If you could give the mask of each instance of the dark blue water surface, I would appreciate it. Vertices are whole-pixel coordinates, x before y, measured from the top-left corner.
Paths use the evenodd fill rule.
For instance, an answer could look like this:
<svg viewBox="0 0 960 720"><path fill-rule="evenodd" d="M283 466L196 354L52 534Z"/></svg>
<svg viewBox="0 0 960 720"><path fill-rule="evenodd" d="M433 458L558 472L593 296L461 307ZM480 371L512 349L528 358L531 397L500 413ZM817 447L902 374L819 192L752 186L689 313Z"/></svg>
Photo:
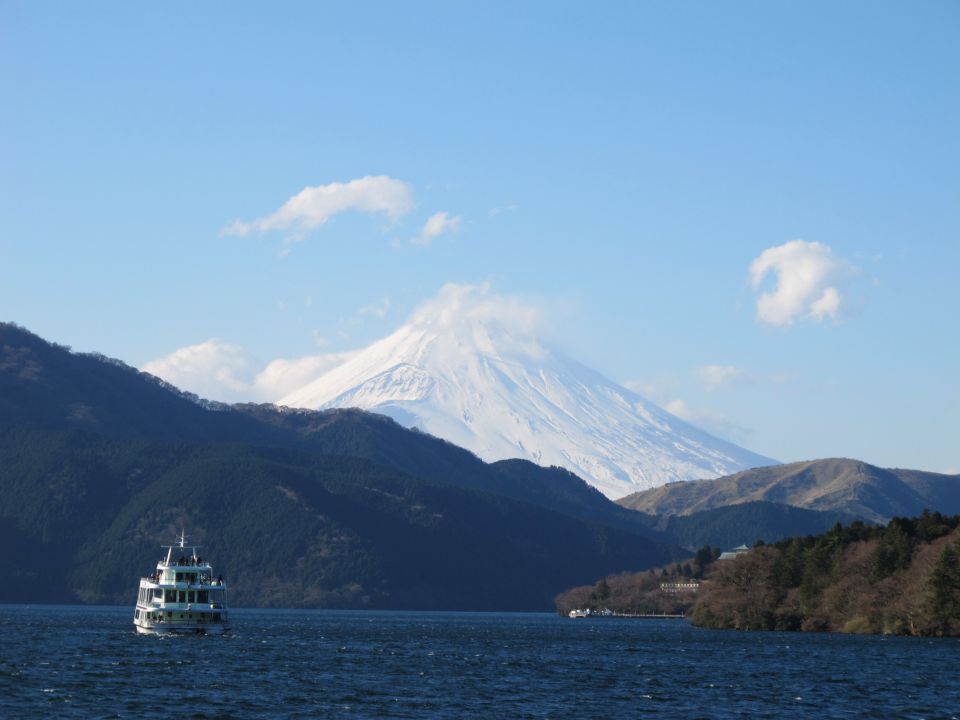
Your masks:
<svg viewBox="0 0 960 720"><path fill-rule="evenodd" d="M154 637L135 634L130 607L0 606L0 717L144 717L547 718L551 717L774 718L955 718L960 716L960 641L809 634L715 632L696 629L685 622L613 619L570 620L543 614L377 613L322 611L233 611L234 633L225 637Z"/></svg>

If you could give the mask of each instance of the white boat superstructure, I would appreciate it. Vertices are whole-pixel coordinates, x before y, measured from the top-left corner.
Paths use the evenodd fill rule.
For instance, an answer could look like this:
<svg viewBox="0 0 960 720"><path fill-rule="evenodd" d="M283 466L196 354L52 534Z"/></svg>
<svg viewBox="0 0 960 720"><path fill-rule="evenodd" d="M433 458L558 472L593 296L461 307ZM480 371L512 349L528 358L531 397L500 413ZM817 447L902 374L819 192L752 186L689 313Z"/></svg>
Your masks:
<svg viewBox="0 0 960 720"><path fill-rule="evenodd" d="M134 623L138 633L151 634L192 633L197 634L221 634L229 630L229 618L226 600L226 585L222 576L214 577L211 565L198 554L199 546L187 542L182 531L175 545L162 546L166 551L165 558L159 561L153 574L140 580Z"/></svg>

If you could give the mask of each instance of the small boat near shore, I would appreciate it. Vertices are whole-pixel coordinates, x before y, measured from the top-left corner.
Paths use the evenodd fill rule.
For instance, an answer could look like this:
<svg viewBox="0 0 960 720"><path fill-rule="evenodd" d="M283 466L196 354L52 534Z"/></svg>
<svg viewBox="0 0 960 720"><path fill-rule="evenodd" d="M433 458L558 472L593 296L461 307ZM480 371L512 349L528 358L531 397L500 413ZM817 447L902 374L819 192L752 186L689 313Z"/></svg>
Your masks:
<svg viewBox="0 0 960 720"><path fill-rule="evenodd" d="M611 610L604 608L594 610L590 608L583 608L581 609L574 609L569 612L568 615L571 619L575 619L595 617L611 617L615 615Z"/></svg>
<svg viewBox="0 0 960 720"><path fill-rule="evenodd" d="M212 566L198 554L200 546L187 543L186 536L182 533L175 544L162 546L166 551L165 557L158 562L154 573L140 580L138 598L133 621L138 634L222 634L230 630L226 596L226 585L222 576L214 577Z"/></svg>
<svg viewBox="0 0 960 720"><path fill-rule="evenodd" d="M633 613L615 612L605 608L594 610L590 608L579 608L568 611L568 617L572 619L591 618L621 618L644 619L687 619L686 615L682 613Z"/></svg>

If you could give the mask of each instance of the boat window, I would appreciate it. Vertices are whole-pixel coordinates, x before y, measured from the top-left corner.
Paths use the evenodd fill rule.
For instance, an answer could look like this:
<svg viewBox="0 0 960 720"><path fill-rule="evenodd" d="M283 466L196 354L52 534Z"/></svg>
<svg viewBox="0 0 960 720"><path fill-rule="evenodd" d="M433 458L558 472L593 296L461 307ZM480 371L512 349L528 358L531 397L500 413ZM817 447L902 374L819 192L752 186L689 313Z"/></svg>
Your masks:
<svg viewBox="0 0 960 720"><path fill-rule="evenodd" d="M165 596L164 598L166 602L176 602L177 591L169 589L165 591Z"/></svg>
<svg viewBox="0 0 960 720"><path fill-rule="evenodd" d="M193 591L188 591L187 594L187 602L192 604L195 600L195 592Z"/></svg>
<svg viewBox="0 0 960 720"><path fill-rule="evenodd" d="M163 590L159 588L158 588L154 590L154 594L153 596L155 600L161 600L163 596Z"/></svg>
<svg viewBox="0 0 960 720"><path fill-rule="evenodd" d="M186 591L180 590L182 591L178 591L178 602L182 603L186 602Z"/></svg>
<svg viewBox="0 0 960 720"><path fill-rule="evenodd" d="M205 590L197 591L197 603L209 603L209 591Z"/></svg>

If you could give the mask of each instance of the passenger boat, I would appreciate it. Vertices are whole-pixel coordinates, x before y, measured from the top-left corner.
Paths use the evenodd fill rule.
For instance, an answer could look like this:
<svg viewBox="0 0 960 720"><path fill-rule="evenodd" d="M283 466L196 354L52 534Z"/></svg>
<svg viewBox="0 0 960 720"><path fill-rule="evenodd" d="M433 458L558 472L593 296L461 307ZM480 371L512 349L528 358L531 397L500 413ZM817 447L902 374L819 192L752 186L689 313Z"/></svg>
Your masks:
<svg viewBox="0 0 960 720"><path fill-rule="evenodd" d="M188 543L183 531L175 544L162 546L166 551L165 558L159 561L153 574L140 580L134 622L137 632L144 634L222 634L230 629L226 598L226 585L222 577L214 577L211 565L198 554L199 546Z"/></svg>

